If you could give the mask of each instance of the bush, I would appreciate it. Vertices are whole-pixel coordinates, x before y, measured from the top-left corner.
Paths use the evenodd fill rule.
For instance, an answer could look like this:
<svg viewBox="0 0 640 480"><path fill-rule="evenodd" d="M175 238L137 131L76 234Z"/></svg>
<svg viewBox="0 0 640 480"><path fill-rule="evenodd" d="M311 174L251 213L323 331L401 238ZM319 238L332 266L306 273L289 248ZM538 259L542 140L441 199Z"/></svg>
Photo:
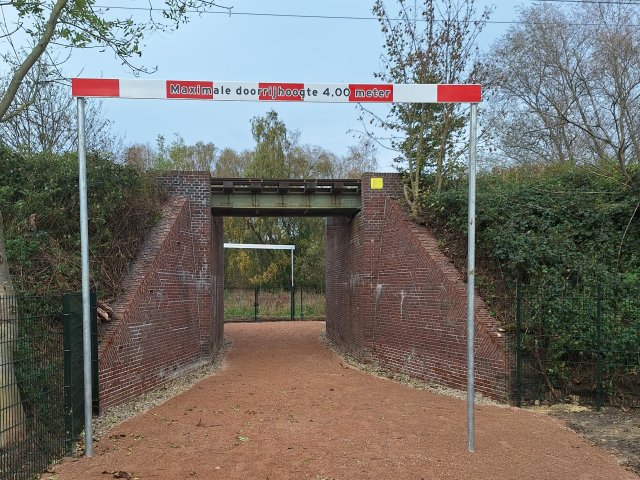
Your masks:
<svg viewBox="0 0 640 480"><path fill-rule="evenodd" d="M7 255L17 292L40 295L54 292L77 291L80 287L80 248L79 225L78 163L76 154L53 155L49 154L24 157L0 146L0 210L4 215ZM120 292L122 280L128 264L136 255L146 232L158 219L163 198L154 178L131 167L120 165L94 154L87 159L87 179L89 210L90 263L93 288L97 289L103 299L113 298Z"/></svg>
<svg viewBox="0 0 640 480"><path fill-rule="evenodd" d="M477 241L479 254L489 257L498 264L507 281L519 279L525 283L547 282L553 277L555 282L564 280L578 282L580 277L605 276L611 272L637 270L640 265L640 223L633 221L623 240L623 235L640 197L640 173L636 168L632 182L626 183L612 171L594 172L593 168L568 165L555 165L545 168L518 168L479 175L477 187ZM467 180L460 180L438 195L427 191L423 199L426 221L437 231L450 231L457 236L466 236L467 222Z"/></svg>
<svg viewBox="0 0 640 480"><path fill-rule="evenodd" d="M526 286L524 348L538 365L540 374L549 386L565 392L585 382L580 369L593 364L598 347L602 348L603 374L611 396L621 396L623 382L635 377L635 385L625 385L625 391L640 400L640 349L640 227L638 207L640 200L640 168L630 168L631 179L626 181L604 163L597 166L554 165L521 167L479 174L477 185L477 233L478 289L491 308L509 329L513 329L513 307L516 281ZM467 208L468 182L462 178L447 186L440 194L426 192L423 198L424 220L433 230L448 254L462 267L466 261ZM596 346L596 320L598 291L602 294L602 343Z"/></svg>

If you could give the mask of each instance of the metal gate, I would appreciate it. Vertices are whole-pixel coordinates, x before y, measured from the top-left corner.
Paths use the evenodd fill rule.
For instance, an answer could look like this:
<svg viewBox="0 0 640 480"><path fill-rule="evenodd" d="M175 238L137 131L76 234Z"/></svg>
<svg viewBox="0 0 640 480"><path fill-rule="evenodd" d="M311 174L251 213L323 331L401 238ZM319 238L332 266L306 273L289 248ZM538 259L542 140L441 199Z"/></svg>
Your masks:
<svg viewBox="0 0 640 480"><path fill-rule="evenodd" d="M225 288L224 303L224 314L225 322L256 322L294 320L325 320L325 294L323 289L297 286L292 289L261 287Z"/></svg>

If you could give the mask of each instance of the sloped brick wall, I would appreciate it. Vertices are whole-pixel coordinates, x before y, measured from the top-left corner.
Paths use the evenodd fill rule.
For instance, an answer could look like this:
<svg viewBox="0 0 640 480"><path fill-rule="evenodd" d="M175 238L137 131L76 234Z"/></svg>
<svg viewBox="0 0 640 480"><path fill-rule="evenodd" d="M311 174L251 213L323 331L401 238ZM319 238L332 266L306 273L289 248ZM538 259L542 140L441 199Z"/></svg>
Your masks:
<svg viewBox="0 0 640 480"><path fill-rule="evenodd" d="M158 181L170 196L183 196L189 199L190 230L192 237L192 247L195 263L193 272L195 283L199 311L203 319L200 324L201 344L202 354L208 354L223 340L217 325L219 310L213 306L218 290L213 288L214 282L214 274L219 273L219 264L223 262L223 255L214 257L214 244L213 240L218 232L214 227L214 222L211 213L211 177L209 172L188 172L168 172L159 177ZM220 227L219 231L220 237L222 233Z"/></svg>
<svg viewBox="0 0 640 480"><path fill-rule="evenodd" d="M126 293L113 305L118 320L108 325L102 334L99 349L99 372L101 409L120 404L149 390L209 357L221 345L223 324L222 311L222 219L212 219L210 209L210 179L208 173L172 172L158 179L171 196L163 208L162 219L151 231L125 282Z"/></svg>
<svg viewBox="0 0 640 480"><path fill-rule="evenodd" d="M351 220L331 218L327 223L327 336L357 358L389 370L462 390L466 389L466 285L461 275L438 248L435 239L427 229L410 221L396 200L401 194L400 176L384 174L384 190L370 190L370 174L363 176L363 210ZM481 299L476 298L476 385L478 391L493 398L506 399L509 366L505 340Z"/></svg>

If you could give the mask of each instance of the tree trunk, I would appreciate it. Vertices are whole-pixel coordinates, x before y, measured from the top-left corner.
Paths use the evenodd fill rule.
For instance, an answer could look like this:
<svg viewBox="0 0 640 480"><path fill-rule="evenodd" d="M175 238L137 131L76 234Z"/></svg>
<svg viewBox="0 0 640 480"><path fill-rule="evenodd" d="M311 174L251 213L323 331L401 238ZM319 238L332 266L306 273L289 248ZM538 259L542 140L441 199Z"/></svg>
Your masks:
<svg viewBox="0 0 640 480"><path fill-rule="evenodd" d="M14 291L9 271L4 242L2 215L0 211L0 451L21 440L25 437L25 417L16 380L13 359L13 350L18 328L17 319L16 303L14 299Z"/></svg>

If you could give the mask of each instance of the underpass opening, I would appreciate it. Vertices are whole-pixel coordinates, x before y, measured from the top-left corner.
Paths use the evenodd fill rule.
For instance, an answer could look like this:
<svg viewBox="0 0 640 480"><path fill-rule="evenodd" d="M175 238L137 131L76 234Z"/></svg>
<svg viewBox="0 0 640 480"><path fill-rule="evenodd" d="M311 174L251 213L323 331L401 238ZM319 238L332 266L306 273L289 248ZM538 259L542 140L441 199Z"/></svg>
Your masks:
<svg viewBox="0 0 640 480"><path fill-rule="evenodd" d="M248 240L253 241L260 237L255 224L266 217L276 220L271 223L272 232L266 232L270 239L284 235L289 242L302 242L302 250L298 249L297 277L294 272L293 251L296 246L250 245L244 247L255 250L255 255L240 257L245 261L233 261L246 252L225 252L224 322L239 321L264 321L304 319L324 320L326 309L324 303L324 271L321 258L314 258L313 253L324 250L324 225L317 220L331 216L351 218L361 210L361 179L261 179L239 178L211 178L211 215L230 218L238 218L255 235ZM278 258L274 259L272 249L291 249L290 282L271 267L278 265ZM248 259L255 266L252 277L243 276L238 270L247 269ZM227 242L238 242L233 234L244 236L244 232L238 232L237 225L231 234L225 234ZM225 248L244 248L237 243L224 243ZM271 270L271 279L265 279L266 270ZM269 254L271 258L265 263L264 254ZM280 265L279 271L284 271L284 265ZM310 220L300 220L306 217Z"/></svg>
<svg viewBox="0 0 640 480"><path fill-rule="evenodd" d="M234 289L230 292L227 286L228 282L225 278L224 299L224 322L245 321L251 319L255 322L262 321L287 319L287 315L282 315L282 304L286 303L276 294L275 301L262 302L264 307L264 302L272 308L266 316L260 307L261 301L264 294L259 285L255 285L249 290L253 295L241 294L247 289ZM296 290L295 285L294 258L295 245L290 245L230 243L224 243L225 252L230 249L252 250L257 252L267 250L286 250L290 252L290 271L289 300L290 298L288 317L292 322L295 318L295 294ZM248 309L243 307L246 301L253 296L253 305L249 305ZM232 291L236 295L230 295ZM275 302L275 310L273 308Z"/></svg>

